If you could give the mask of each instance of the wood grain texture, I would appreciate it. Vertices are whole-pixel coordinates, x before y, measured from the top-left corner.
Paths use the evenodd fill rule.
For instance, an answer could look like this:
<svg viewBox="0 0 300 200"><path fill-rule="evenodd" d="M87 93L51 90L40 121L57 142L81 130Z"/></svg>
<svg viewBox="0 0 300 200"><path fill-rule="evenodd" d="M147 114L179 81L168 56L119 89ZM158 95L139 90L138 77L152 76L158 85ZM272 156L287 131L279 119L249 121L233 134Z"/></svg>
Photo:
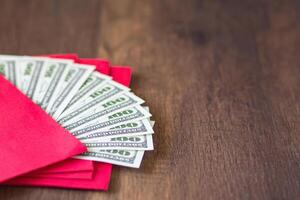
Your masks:
<svg viewBox="0 0 300 200"><path fill-rule="evenodd" d="M141 169L114 168L109 192L101 192L40 188L18 187L0 187L0 199L70 199L74 200L119 199L206 199L299 199L300 191L300 103L300 78L300 26L299 1L227 0L189 0L185 1L175 0L99 0L34 1L0 0L0 54L40 54L62 52L75 52L84 57L102 57L110 59L113 64L129 65L133 67L134 75L132 85L133 91L146 100L157 123L155 127L155 151L146 153Z"/></svg>

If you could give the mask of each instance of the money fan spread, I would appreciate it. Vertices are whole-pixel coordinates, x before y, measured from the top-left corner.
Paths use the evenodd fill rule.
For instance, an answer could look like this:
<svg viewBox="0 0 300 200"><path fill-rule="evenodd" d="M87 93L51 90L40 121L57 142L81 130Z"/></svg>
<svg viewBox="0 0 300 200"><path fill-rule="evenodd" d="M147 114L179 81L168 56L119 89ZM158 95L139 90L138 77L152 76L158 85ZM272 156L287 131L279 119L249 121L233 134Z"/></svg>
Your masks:
<svg viewBox="0 0 300 200"><path fill-rule="evenodd" d="M56 58L50 57L10 56L4 55L0 57L0 73L11 83L55 120L60 126L67 130L83 144L87 147L87 151L72 158L73 159L89 160L99 162L123 166L136 168L140 167L145 151L153 150L153 142L152 138L154 121L150 120L151 115L147 106L144 106L144 100L137 96L127 87L113 80L111 76L102 73L96 70L96 66L89 64L80 64L71 59Z"/></svg>

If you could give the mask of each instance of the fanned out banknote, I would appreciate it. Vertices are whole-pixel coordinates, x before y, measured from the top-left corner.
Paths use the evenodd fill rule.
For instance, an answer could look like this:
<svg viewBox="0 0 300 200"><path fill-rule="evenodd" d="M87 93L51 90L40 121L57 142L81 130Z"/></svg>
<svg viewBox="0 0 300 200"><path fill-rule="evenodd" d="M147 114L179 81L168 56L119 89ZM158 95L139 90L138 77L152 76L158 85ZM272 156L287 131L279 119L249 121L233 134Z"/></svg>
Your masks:
<svg viewBox="0 0 300 200"><path fill-rule="evenodd" d="M110 163L123 166L138 168L141 164L144 152L154 149L153 141L152 137L154 133L153 128L155 122L150 120L151 114L148 107L142 106L145 101L131 92L129 88L113 81L111 77L95 71L95 66L75 63L71 60L63 59L40 57L20 56L0 55L0 73L46 112L63 127L71 133L87 147L88 151L80 155L74 157L78 159L90 160Z"/></svg>

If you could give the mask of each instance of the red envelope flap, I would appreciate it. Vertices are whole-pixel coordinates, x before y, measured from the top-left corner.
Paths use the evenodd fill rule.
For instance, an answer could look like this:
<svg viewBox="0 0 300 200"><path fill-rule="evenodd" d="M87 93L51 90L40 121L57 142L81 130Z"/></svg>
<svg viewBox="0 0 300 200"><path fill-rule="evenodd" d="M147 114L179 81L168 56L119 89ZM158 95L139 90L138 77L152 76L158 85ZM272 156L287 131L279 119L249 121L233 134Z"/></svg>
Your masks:
<svg viewBox="0 0 300 200"><path fill-rule="evenodd" d="M82 160L72 158L68 158L70 159L67 159L58 163L42 168L30 173L30 174L34 174L35 172L39 174L45 174L64 173L76 172L85 171L92 171L94 170L94 166L92 161Z"/></svg>
<svg viewBox="0 0 300 200"><path fill-rule="evenodd" d="M11 178L63 160L86 151L86 147L82 144L66 130L64 129L39 107L23 94L13 85L1 76L0 77L0 153L0 160L2 161L0 167L0 182Z"/></svg>
<svg viewBox="0 0 300 200"><path fill-rule="evenodd" d="M113 66L112 68L111 66L111 71L110 75L114 78L112 79L126 86L129 86L131 81L132 71L130 67L126 66Z"/></svg>
<svg viewBox="0 0 300 200"><path fill-rule="evenodd" d="M30 173L23 175L23 177L34 178L50 178L67 179L81 179L92 180L93 178L94 171L76 171L78 172L62 173L53 173L45 174L33 173L35 174Z"/></svg>
<svg viewBox="0 0 300 200"><path fill-rule="evenodd" d="M5 182L5 185L16 185L37 186L52 187L67 188L78 189L99 190L107 190L109 185L110 178L111 172L111 165L106 163L97 163L96 162L95 167L94 175L92 180L84 179L78 179L56 178L50 178L42 177L38 178L26 177L22 176Z"/></svg>
<svg viewBox="0 0 300 200"><path fill-rule="evenodd" d="M94 176L92 180L83 180L71 179L39 178L39 179L24 177L18 177L9 181L4 184L8 185L16 185L39 186L54 187L71 188L84 189L107 190L109 185L110 177L112 169L112 165L106 163L96 162L95 167ZM129 85L128 79L129 81L131 78L131 68L126 68L122 69L122 67L113 67L113 76L114 80L122 80L124 85L127 86Z"/></svg>
<svg viewBox="0 0 300 200"><path fill-rule="evenodd" d="M43 56L52 58L56 58L69 59L74 60L74 62L76 62L78 58L77 54L74 54L70 53L68 54L58 54L44 55Z"/></svg>

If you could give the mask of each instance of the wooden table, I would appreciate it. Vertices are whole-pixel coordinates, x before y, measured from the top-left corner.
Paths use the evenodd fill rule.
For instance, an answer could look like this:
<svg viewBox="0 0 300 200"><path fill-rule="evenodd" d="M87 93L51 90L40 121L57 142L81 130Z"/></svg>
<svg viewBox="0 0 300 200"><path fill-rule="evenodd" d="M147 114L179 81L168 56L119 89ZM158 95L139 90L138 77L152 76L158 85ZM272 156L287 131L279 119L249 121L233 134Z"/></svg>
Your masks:
<svg viewBox="0 0 300 200"><path fill-rule="evenodd" d="M300 191L300 28L299 1L221 0L121 0L71 0L33 1L1 0L0 15L0 54L42 54L62 52L74 52L83 57L100 57L110 59L114 65L131 65L134 72L132 87L134 92L146 99L157 123L155 127L155 151L146 153L142 167L138 169L114 167L109 191L105 192L23 187L0 187L0 199L39 199L60 200L137 199L205 199L299 199Z"/></svg>

